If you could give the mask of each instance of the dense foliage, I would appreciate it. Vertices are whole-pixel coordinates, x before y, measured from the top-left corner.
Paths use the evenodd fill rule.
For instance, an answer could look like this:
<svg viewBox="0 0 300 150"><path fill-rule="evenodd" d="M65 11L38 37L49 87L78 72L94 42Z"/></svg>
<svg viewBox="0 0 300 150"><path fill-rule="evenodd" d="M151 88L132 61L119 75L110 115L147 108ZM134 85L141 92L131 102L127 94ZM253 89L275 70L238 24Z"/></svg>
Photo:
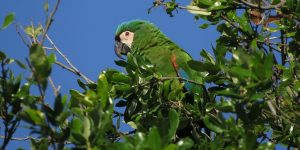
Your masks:
<svg viewBox="0 0 300 150"><path fill-rule="evenodd" d="M212 49L214 54L209 54L205 49L200 52L203 61L190 61L189 65L195 70L199 71L203 82L199 83L182 78L163 77L147 59L137 54L128 54L127 60L116 61L117 65L125 68L126 73L111 69L102 71L96 82L92 82L81 73L70 63L64 65L57 61L55 54L49 54L44 46L44 41L49 40L55 50L59 51L48 36L47 31L52 23L57 6L51 13L46 2L45 11L49 14L45 25L24 27L25 36L31 38L31 43L24 41L30 53L25 63L8 57L4 52L0 53L1 68L0 91L0 112L3 123L0 127L3 131L2 150L6 147L13 138L14 133L22 121L27 123L32 134L27 140L30 140L32 149L86 149L210 149L273 149L278 144L286 145L287 148L300 147L300 71L299 65L300 43L300 0L193 0L189 6L182 6L174 0L154 1L149 11L160 6L172 17L179 10L183 11L187 10L202 22L207 21L199 27L205 29L210 26L215 26L220 35ZM60 93L55 93L55 102L53 106L45 103L44 93L51 82L51 70L54 63L82 77L85 81L78 80L78 84L84 92L70 89L69 97ZM25 78L14 73L10 68L11 63L16 63L22 68L31 72L30 76ZM184 87L186 83L199 85L202 90L191 97L185 92ZM4 20L1 29L8 27L14 20L14 14L10 13ZM124 131L120 130L123 121L132 126L132 131ZM40 94L34 95L30 87L36 87ZM117 112L115 107L125 107L125 112Z"/></svg>

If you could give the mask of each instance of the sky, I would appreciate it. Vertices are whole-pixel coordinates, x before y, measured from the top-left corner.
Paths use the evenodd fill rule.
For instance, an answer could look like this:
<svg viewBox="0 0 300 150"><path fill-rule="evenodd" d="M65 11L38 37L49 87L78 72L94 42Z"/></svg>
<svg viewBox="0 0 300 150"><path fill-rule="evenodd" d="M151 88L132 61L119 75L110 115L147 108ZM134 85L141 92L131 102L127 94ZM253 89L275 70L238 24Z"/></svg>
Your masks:
<svg viewBox="0 0 300 150"><path fill-rule="evenodd" d="M194 16L183 10L179 10L179 12L174 14L174 17L169 17L162 8L154 8L149 15L146 10L152 6L152 0L90 0L86 1L78 0L63 0L54 18L54 21L48 33L54 42L58 47L81 72L91 79L95 81L100 73L108 68L113 68L126 72L114 64L114 60L118 59L114 52L114 34L117 27L121 22L137 19L148 20L156 25L174 42L191 54L194 59L200 59L200 54L201 49L205 49L212 54L211 47L219 35L213 26L205 30L198 28L205 21L201 20L195 20ZM36 25L45 22L45 13L43 7L45 0L2 0L0 3L0 25L5 17L9 12L14 12L16 16L16 23L26 26L32 22ZM22 42L15 30L14 26L10 26L6 30L0 31L0 50L5 52L9 57L18 59L24 62L29 53L28 49ZM60 92L64 94L68 93L70 89L80 89L76 81L78 77L71 73L62 69L58 66L54 66L51 75L55 84L61 86ZM12 142L7 149L17 149L19 146L29 150L28 142ZM53 104L53 91L48 89L46 99L49 104ZM17 132L16 136L24 137L29 133L22 130ZM187 5L187 1L177 0L182 5ZM16 68L16 73L24 73L24 71ZM50 10L52 9L54 0L50 1ZM59 61L63 62L62 58L58 57Z"/></svg>

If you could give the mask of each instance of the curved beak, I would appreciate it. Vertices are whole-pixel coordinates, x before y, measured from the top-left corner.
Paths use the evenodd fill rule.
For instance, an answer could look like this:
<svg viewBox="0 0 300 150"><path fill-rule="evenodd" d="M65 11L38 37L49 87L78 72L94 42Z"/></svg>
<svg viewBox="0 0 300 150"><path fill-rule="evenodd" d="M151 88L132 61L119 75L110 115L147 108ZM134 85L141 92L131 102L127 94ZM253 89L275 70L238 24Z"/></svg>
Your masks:
<svg viewBox="0 0 300 150"><path fill-rule="evenodd" d="M121 56L124 55L126 55L129 51L130 53L130 47L123 43L117 40L115 40L115 43L114 48L116 55L121 59L125 59Z"/></svg>

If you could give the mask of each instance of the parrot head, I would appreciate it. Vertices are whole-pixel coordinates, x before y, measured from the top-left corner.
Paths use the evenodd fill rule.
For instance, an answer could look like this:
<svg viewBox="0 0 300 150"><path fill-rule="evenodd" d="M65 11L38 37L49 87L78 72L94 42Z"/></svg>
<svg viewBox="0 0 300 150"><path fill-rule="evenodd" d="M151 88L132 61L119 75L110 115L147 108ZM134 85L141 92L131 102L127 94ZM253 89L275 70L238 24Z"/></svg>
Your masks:
<svg viewBox="0 0 300 150"><path fill-rule="evenodd" d="M123 59L122 55L127 55L127 53L131 51L133 47L136 43L141 43L141 39L146 36L150 36L148 35L151 34L152 31L150 30L158 30L156 26L153 24L147 21L141 20L131 20L133 21L124 22L118 26L118 27L115 34L115 42L114 49L116 54L119 58ZM139 48L144 48L140 46L139 46ZM145 40L142 41L145 42Z"/></svg>
<svg viewBox="0 0 300 150"><path fill-rule="evenodd" d="M115 36L115 42L114 49L116 54L119 58L123 59L122 55L126 55L129 51L130 52L134 36L134 33L130 31L125 31L120 34L121 35Z"/></svg>

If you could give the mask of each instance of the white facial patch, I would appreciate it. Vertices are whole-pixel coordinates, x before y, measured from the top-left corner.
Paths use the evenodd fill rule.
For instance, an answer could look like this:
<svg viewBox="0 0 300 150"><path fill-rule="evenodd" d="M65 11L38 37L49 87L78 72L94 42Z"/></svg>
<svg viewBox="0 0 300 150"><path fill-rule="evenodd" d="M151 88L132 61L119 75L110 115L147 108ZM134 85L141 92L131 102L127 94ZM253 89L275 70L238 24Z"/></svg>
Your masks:
<svg viewBox="0 0 300 150"><path fill-rule="evenodd" d="M120 35L120 42L124 43L125 44L129 47L131 48L134 36L134 33L129 31L125 31L121 34Z"/></svg>

